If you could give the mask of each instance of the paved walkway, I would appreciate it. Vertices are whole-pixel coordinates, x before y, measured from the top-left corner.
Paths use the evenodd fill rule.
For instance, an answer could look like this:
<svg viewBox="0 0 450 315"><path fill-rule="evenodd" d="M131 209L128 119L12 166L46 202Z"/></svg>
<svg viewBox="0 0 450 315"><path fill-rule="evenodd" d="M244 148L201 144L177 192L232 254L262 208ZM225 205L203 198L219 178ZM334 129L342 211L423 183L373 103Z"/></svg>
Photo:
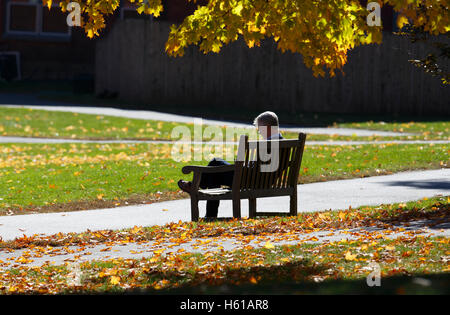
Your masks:
<svg viewBox="0 0 450 315"><path fill-rule="evenodd" d="M183 143L183 141L159 140L92 140L70 139L44 138L22 137L0 136L0 143L39 143L43 144L62 143L147 143L162 144ZM382 144L392 143L393 144L446 144L450 143L450 140L392 140L370 141L308 141L307 139L306 144L311 145L334 145L338 146L349 145ZM215 145L218 144L238 144L238 142L225 142L227 141L220 142L210 141L202 142L192 141L191 144L196 144L198 143Z"/></svg>
<svg viewBox="0 0 450 315"><path fill-rule="evenodd" d="M141 110L128 110L104 107L91 107L63 105L62 107L60 103L51 103L51 105L25 105L30 103L35 104L31 98L28 102L24 99L24 105L18 105L8 104L8 96L4 94L0 94L0 105L12 107L22 107L56 111L71 112L99 115L103 115L123 117L139 119L176 122L193 123L195 119L198 119L202 117L187 116L153 111ZM326 134L331 135L335 134L339 135L350 136L354 135L359 136L371 136L375 135L384 136L401 136L413 135L410 133L402 133L383 131L370 130L346 128L325 128L317 127L309 128L298 126L288 126L280 125L282 131L303 132L313 134ZM247 128L248 127L253 127L252 122L246 123L230 121L225 121L206 119L202 119L203 125L215 125Z"/></svg>
<svg viewBox="0 0 450 315"><path fill-rule="evenodd" d="M364 205L376 205L382 203L404 202L439 195L450 195L450 169L407 172L384 176L379 176L356 179L322 182L302 185L298 185L298 208L300 212L315 211L333 209L346 209L350 206L354 208ZM7 216L0 216L0 237L4 240L10 240L21 236L38 234L51 235L60 232L82 232L88 230L122 229L138 226L162 225L171 222L190 221L190 203L189 199L183 199L152 204L83 211ZM258 199L258 212L283 211L289 211L289 197L275 197ZM231 201L222 201L219 211L219 217L232 217L232 210ZM248 216L248 202L242 200L242 216ZM200 202L200 216L205 216L205 203Z"/></svg>

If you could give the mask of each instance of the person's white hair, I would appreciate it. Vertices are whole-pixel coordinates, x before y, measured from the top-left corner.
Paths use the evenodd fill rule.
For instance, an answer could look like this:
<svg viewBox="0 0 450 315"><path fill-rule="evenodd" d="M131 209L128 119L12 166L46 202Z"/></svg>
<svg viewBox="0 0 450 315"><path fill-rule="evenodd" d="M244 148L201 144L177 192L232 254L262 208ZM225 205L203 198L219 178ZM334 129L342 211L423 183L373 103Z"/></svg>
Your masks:
<svg viewBox="0 0 450 315"><path fill-rule="evenodd" d="M256 127L261 126L267 126L269 127L274 126L278 127L279 123L277 115L273 112L269 111L266 111L257 116L254 120L254 124Z"/></svg>

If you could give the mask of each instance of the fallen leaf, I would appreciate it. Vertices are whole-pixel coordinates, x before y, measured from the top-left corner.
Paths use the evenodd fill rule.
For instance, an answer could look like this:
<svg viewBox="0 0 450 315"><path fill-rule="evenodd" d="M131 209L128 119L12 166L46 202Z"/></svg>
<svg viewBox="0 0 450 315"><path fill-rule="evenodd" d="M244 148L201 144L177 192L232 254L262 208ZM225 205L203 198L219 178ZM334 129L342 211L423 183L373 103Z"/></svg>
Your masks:
<svg viewBox="0 0 450 315"><path fill-rule="evenodd" d="M345 255L345 259L349 261L352 261L356 259L357 254L351 254L350 251L347 251Z"/></svg>

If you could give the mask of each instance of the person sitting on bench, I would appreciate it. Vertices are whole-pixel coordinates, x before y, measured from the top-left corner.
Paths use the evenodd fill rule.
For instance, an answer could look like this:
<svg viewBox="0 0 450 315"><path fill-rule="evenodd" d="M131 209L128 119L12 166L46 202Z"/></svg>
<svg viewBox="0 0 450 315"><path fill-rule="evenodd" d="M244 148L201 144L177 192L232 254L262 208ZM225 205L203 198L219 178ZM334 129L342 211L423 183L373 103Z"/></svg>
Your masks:
<svg viewBox="0 0 450 315"><path fill-rule="evenodd" d="M265 140L274 140L283 139L283 138L279 131L279 124L277 115L269 110L257 116L254 121L254 124L258 131ZM207 173L202 175L200 182L199 187L203 189L219 188L222 186L226 186L231 187L233 181L234 171L230 171L228 172L209 174ZM218 214L218 210L220 202L219 200L208 200L206 207L206 218L216 218ZM178 185L184 192L190 193L192 183L189 181L179 180ZM220 158L213 158L208 164L208 166L214 166L231 165L228 162Z"/></svg>

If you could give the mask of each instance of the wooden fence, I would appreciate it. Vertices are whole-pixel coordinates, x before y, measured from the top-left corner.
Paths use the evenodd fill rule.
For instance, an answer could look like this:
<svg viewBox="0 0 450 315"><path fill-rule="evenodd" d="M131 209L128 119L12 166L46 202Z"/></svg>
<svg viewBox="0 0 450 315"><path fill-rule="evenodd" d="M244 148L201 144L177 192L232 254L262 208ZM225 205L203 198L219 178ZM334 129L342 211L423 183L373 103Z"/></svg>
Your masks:
<svg viewBox="0 0 450 315"><path fill-rule="evenodd" d="M450 115L450 86L445 86L436 78L413 66L407 60L425 55L426 51L424 44L413 44L407 40L385 33L382 45L359 46L349 53L348 62L344 68L345 75L338 74L333 78L314 78L311 70L305 67L300 54L282 53L269 40L260 47L249 49L241 40L225 47L219 54L204 54L195 47L190 47L183 58L174 58L166 55L164 47L168 37L169 27L168 23L129 19L117 22L108 34L96 43L96 92L100 93L104 91L117 92L123 100L148 104L149 109L154 104L175 104L187 106L205 105L226 107L232 110L247 109L252 110L269 108L274 111L289 113L313 112L322 113L354 113L422 115L433 114Z"/></svg>

